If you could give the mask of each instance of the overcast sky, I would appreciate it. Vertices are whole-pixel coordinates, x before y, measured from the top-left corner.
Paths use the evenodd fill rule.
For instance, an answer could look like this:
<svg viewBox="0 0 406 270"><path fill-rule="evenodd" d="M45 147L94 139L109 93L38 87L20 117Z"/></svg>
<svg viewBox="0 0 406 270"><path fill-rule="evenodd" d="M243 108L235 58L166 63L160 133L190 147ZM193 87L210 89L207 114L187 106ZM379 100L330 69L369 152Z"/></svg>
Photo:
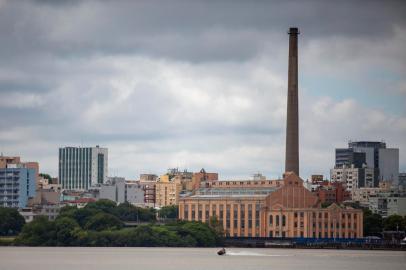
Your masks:
<svg viewBox="0 0 406 270"><path fill-rule="evenodd" d="M58 146L101 146L109 148L109 174L134 179L141 173L163 174L170 166L197 171L203 167L209 172L219 172L221 179L248 178L254 173L261 172L271 179L280 176L284 169L288 44L287 29L292 26L299 26L300 157L301 176L306 179L310 174L321 173L329 177L329 169L334 166L334 148L347 146L348 140L384 140L389 147L400 148L400 169L406 171L406 7L405 1L53 1L0 1L0 150L5 155L20 155L24 161L39 161L41 171L56 176L58 171Z"/></svg>

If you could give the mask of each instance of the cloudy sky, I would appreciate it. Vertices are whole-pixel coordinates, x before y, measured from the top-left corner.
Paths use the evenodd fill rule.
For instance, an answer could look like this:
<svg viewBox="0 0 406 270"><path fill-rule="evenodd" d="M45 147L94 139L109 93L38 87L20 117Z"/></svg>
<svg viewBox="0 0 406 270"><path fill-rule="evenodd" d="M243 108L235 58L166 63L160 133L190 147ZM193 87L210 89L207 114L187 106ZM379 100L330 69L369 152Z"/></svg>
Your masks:
<svg viewBox="0 0 406 270"><path fill-rule="evenodd" d="M135 179L141 173L165 173L167 168L174 167L220 172L220 178L247 178L259 171L271 178L280 176L284 170L285 128L287 83L288 27L297 26L301 32L299 43L300 146L301 177L306 178L313 173L329 174L329 170L334 164L334 148L347 146L348 140L386 140L388 147L400 147L400 169L406 172L406 4L401 1L333 1L280 1L8 1L0 0L0 150L5 155L21 155L24 160L38 160L42 171L57 177L58 165L58 146L93 146L97 144L109 148L109 174Z"/></svg>

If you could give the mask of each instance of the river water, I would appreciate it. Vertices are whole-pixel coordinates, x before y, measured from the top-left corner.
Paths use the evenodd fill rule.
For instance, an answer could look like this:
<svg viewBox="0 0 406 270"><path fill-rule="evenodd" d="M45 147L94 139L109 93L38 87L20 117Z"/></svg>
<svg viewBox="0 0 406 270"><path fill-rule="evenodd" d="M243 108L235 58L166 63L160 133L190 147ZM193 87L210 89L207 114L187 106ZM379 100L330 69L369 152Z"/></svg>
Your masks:
<svg viewBox="0 0 406 270"><path fill-rule="evenodd" d="M322 250L278 249L248 249L228 248L226 256L220 256L216 254L217 249L209 248L110 248L46 247L0 247L0 270L108 270L142 270L146 269L157 270L184 270L188 269L199 270L214 270L219 269L242 270L282 269L319 270L326 269L349 270L406 270L406 252L400 251L384 251Z"/></svg>

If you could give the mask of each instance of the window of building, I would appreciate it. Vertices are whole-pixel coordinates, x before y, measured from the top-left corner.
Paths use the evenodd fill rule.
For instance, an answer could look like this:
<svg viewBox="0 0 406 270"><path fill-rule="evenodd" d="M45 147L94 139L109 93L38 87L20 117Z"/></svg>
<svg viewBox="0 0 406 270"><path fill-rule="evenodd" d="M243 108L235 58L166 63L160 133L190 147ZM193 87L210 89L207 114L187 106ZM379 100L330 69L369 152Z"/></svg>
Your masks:
<svg viewBox="0 0 406 270"><path fill-rule="evenodd" d="M286 217L284 214L282 217L282 226L286 226Z"/></svg>
<svg viewBox="0 0 406 270"><path fill-rule="evenodd" d="M195 220L196 216L195 218L195 205L192 205L192 216L191 220Z"/></svg>
<svg viewBox="0 0 406 270"><path fill-rule="evenodd" d="M276 215L276 226L279 226L279 215Z"/></svg>
<svg viewBox="0 0 406 270"><path fill-rule="evenodd" d="M273 217L271 214L269 217L269 224L272 225L273 223Z"/></svg>

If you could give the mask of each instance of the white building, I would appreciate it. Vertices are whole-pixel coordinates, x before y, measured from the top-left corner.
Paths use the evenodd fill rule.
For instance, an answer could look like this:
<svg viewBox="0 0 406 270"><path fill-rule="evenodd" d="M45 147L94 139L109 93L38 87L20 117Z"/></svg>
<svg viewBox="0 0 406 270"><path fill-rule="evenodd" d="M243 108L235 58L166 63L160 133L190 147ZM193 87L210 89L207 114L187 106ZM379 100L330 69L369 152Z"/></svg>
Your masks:
<svg viewBox="0 0 406 270"><path fill-rule="evenodd" d="M386 217L394 214L403 216L406 215L406 193L401 193L394 191L389 192L380 192L374 195L369 195L369 209L374 213L380 214L381 216Z"/></svg>
<svg viewBox="0 0 406 270"><path fill-rule="evenodd" d="M363 187L374 187L374 169L365 167L363 168L355 168L353 164L351 167L346 166L338 167L330 170L331 181L336 181L345 184L347 190L352 192L356 189Z"/></svg>
<svg viewBox="0 0 406 270"><path fill-rule="evenodd" d="M21 216L25 219L26 223L28 223L40 216L44 216L48 218L49 221L54 221L57 217L59 214L61 206L58 204L45 204L43 205L37 205L32 207L28 207L22 208L18 210Z"/></svg>
<svg viewBox="0 0 406 270"><path fill-rule="evenodd" d="M108 169L108 149L97 146L95 147L65 147L59 149L59 183L61 184L63 189L76 190L87 190L93 185L105 183L107 181Z"/></svg>
<svg viewBox="0 0 406 270"><path fill-rule="evenodd" d="M139 182L133 181L127 181L123 178L119 177L110 177L107 183L100 186L100 190L99 199L108 199L120 203L128 202L135 205L144 205L144 191L143 187Z"/></svg>

